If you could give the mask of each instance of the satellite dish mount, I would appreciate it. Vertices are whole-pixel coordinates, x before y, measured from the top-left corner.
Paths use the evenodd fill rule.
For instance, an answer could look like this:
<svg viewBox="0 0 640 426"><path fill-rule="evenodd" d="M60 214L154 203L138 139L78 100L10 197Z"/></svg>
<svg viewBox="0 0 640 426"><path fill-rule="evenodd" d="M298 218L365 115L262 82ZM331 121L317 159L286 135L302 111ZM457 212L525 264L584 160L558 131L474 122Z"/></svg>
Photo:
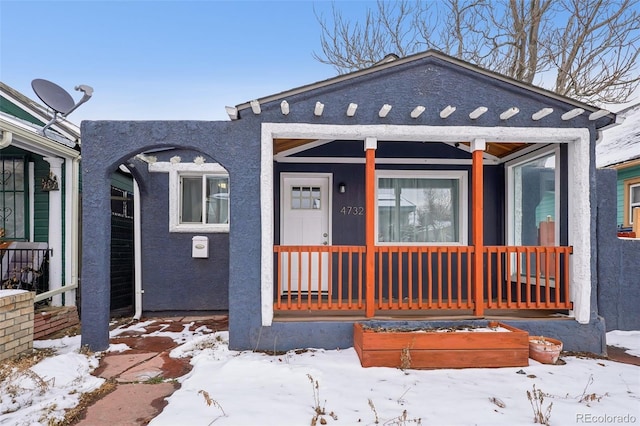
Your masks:
<svg viewBox="0 0 640 426"><path fill-rule="evenodd" d="M45 136L45 131L59 119L67 116L81 105L89 100L93 93L93 88L87 85L77 85L74 90L83 91L83 97L76 104L70 94L63 88L47 80L41 79L34 79L31 84L34 91L42 102L54 111L53 118L41 129L41 134Z"/></svg>

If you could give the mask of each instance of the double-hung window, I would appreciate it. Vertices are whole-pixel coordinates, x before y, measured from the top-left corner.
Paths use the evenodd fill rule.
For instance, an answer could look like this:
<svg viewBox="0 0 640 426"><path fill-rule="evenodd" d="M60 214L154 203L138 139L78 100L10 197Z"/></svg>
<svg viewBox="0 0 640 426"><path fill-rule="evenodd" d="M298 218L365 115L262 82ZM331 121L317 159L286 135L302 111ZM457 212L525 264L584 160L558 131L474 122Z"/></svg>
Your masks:
<svg viewBox="0 0 640 426"><path fill-rule="evenodd" d="M448 244L467 244L467 171L378 171L377 176L377 214L376 218L377 234L377 242L383 244L413 244L417 243Z"/></svg>

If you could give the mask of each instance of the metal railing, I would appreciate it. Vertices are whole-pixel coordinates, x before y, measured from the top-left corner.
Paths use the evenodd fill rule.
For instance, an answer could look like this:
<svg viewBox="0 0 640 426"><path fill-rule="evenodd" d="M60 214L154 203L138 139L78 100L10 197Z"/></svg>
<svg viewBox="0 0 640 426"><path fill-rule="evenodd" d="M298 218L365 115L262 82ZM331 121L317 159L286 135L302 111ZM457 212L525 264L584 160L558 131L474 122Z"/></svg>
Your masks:
<svg viewBox="0 0 640 426"><path fill-rule="evenodd" d="M9 248L0 249L0 283L2 289L19 289L33 291L37 294L47 292L49 288L49 258L51 254L51 249L45 248Z"/></svg>

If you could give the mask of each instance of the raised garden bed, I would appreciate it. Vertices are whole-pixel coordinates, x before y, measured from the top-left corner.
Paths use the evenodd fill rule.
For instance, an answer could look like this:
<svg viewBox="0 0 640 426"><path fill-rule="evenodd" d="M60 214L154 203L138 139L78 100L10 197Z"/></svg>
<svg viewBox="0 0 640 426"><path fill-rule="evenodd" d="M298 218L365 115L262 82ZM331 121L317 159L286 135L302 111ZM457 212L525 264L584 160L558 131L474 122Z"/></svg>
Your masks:
<svg viewBox="0 0 640 426"><path fill-rule="evenodd" d="M391 367L407 369L458 368L481 367L505 367L528 366L529 352L528 332L497 322L490 322L485 326L465 326L411 329L407 327L370 327L365 324L354 323L354 346L363 367Z"/></svg>

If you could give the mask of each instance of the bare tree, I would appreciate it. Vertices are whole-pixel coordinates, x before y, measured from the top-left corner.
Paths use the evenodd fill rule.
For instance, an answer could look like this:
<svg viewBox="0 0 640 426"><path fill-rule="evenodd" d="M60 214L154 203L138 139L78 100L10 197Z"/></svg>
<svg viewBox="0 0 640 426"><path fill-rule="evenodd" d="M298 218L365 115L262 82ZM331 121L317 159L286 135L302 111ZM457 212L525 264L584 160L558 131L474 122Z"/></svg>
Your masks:
<svg viewBox="0 0 640 426"><path fill-rule="evenodd" d="M640 73L637 62L640 54L640 0L461 0L421 1L399 0L391 2L379 0L375 9L368 9L363 21L350 22L333 4L331 20L317 14L321 30L321 53L314 53L314 57L321 62L333 65L340 74L371 66L381 61L390 52L402 57L422 50L434 49L525 82L540 85L561 94L596 103L616 103L626 101L640 83Z"/></svg>

